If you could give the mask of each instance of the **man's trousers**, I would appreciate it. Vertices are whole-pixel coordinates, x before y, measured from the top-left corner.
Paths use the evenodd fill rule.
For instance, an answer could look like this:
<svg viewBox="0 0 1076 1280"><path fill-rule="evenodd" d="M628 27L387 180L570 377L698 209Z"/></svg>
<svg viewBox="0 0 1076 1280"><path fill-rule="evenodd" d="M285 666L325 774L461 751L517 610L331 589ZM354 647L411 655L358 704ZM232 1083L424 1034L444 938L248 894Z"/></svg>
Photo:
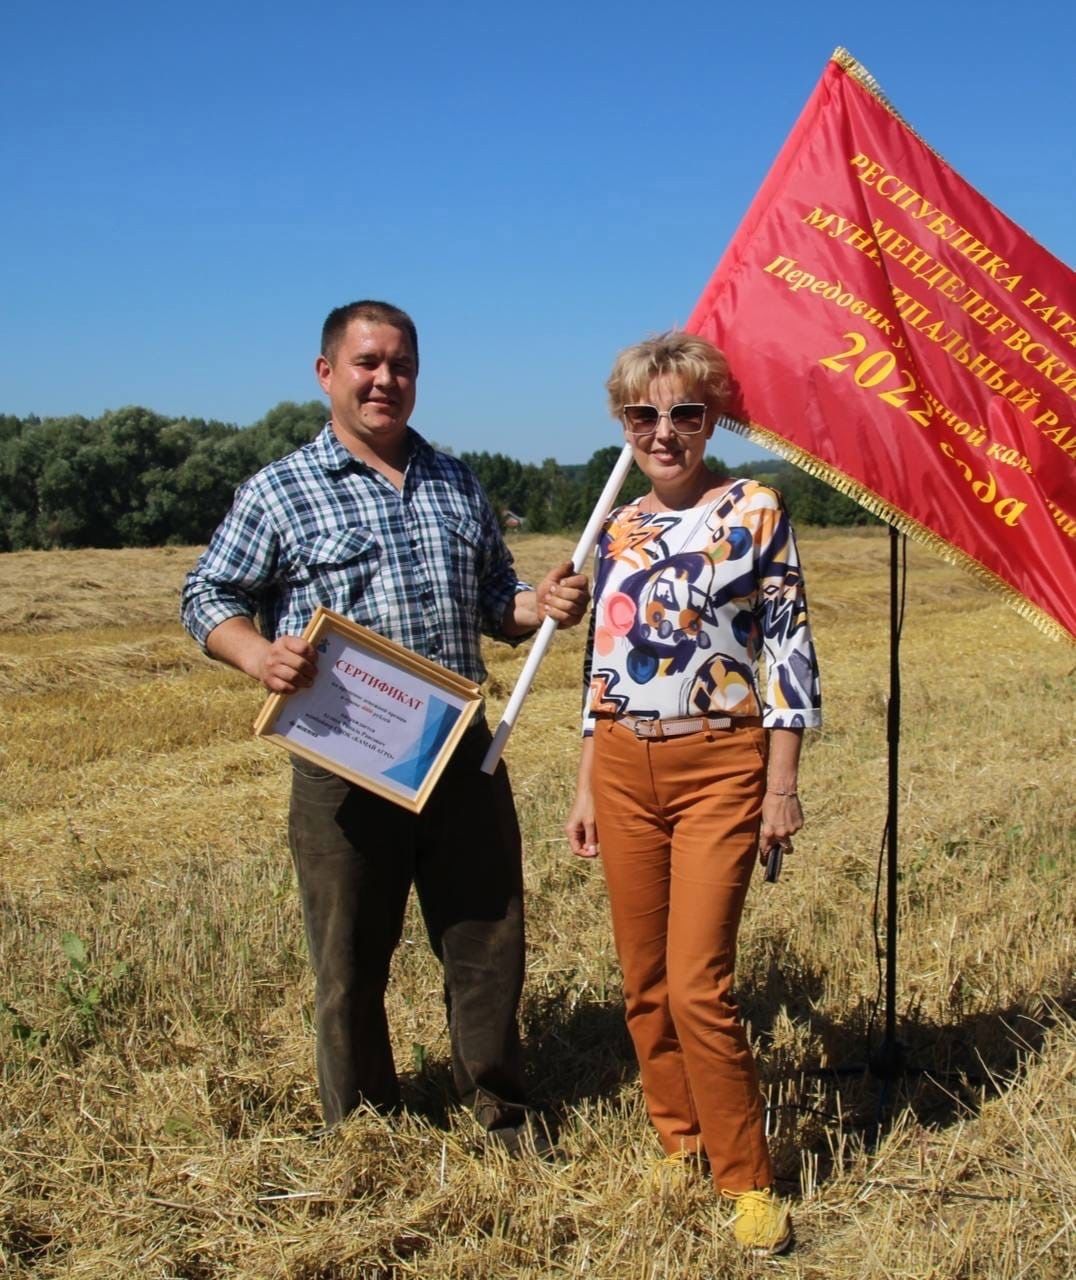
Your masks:
<svg viewBox="0 0 1076 1280"><path fill-rule="evenodd" d="M332 1126L362 1102L391 1110L400 1098L384 1004L392 954L400 939L408 893L414 883L431 947L442 962L454 1081L459 1094L485 1128L520 1122L524 1095L517 1009L525 969L520 835L507 774L502 763L492 778L479 770L491 737L484 723L467 731L419 815L293 756L289 838L300 889L309 952L316 979L316 1051L318 1083L325 1123Z"/></svg>

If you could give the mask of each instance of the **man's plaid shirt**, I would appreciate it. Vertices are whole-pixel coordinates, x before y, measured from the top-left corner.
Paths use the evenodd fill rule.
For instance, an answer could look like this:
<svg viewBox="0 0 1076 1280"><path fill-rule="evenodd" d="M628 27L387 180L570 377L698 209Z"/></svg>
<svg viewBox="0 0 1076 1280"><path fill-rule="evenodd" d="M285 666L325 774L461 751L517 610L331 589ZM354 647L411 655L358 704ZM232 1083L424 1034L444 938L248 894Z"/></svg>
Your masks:
<svg viewBox="0 0 1076 1280"><path fill-rule="evenodd" d="M401 491L342 447L328 424L312 442L266 467L238 488L233 506L183 585L182 623L204 649L209 632L232 616L258 617L264 636L299 635L320 603L478 683L485 678L478 633L504 638L500 622L515 593L528 587L519 581L496 519L476 477L464 464L431 448L416 432L409 430L411 453Z"/></svg>

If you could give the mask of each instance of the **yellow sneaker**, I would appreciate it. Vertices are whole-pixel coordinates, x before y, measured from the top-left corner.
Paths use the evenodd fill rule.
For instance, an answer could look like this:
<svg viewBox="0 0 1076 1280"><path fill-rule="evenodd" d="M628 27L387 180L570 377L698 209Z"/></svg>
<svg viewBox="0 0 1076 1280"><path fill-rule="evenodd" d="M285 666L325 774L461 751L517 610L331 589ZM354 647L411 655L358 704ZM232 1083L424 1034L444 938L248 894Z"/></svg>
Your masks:
<svg viewBox="0 0 1076 1280"><path fill-rule="evenodd" d="M792 1243L792 1225L789 1209L771 1189L737 1193L722 1191L722 1196L734 1202L735 1210L732 1225L735 1238L742 1247L755 1253L774 1255L784 1252Z"/></svg>

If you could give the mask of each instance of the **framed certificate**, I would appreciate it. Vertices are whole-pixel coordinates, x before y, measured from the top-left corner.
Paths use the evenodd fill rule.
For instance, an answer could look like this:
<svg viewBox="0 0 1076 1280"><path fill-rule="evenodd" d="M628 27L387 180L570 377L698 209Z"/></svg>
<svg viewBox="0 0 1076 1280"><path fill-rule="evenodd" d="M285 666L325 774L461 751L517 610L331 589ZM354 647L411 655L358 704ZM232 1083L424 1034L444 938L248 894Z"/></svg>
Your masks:
<svg viewBox="0 0 1076 1280"><path fill-rule="evenodd" d="M254 725L254 734L415 812L421 810L456 746L484 701L478 686L455 673L320 605L302 635L318 652L318 674L312 686L289 694L270 694Z"/></svg>

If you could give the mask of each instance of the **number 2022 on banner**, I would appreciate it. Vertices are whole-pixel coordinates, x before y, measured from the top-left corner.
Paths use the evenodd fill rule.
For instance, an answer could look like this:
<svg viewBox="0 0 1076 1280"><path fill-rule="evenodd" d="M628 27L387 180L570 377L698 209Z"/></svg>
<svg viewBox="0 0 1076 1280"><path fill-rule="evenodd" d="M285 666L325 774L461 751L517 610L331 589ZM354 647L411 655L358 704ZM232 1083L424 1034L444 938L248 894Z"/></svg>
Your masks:
<svg viewBox="0 0 1076 1280"><path fill-rule="evenodd" d="M929 427L937 412L944 412L941 403L920 387L917 379L911 371L899 365L897 355L887 347L871 350L867 337L856 331L849 331L842 336L850 345L844 350L819 358L820 365L838 374L850 373L855 384L862 389L874 392L881 401L899 409L920 426ZM958 455L949 441L941 440L938 447L956 466L978 500L991 507L993 514L1010 527L1016 527L1027 503L1008 496L1000 495L996 477L988 469L983 477ZM981 444L987 435L982 430L958 421L973 445Z"/></svg>

